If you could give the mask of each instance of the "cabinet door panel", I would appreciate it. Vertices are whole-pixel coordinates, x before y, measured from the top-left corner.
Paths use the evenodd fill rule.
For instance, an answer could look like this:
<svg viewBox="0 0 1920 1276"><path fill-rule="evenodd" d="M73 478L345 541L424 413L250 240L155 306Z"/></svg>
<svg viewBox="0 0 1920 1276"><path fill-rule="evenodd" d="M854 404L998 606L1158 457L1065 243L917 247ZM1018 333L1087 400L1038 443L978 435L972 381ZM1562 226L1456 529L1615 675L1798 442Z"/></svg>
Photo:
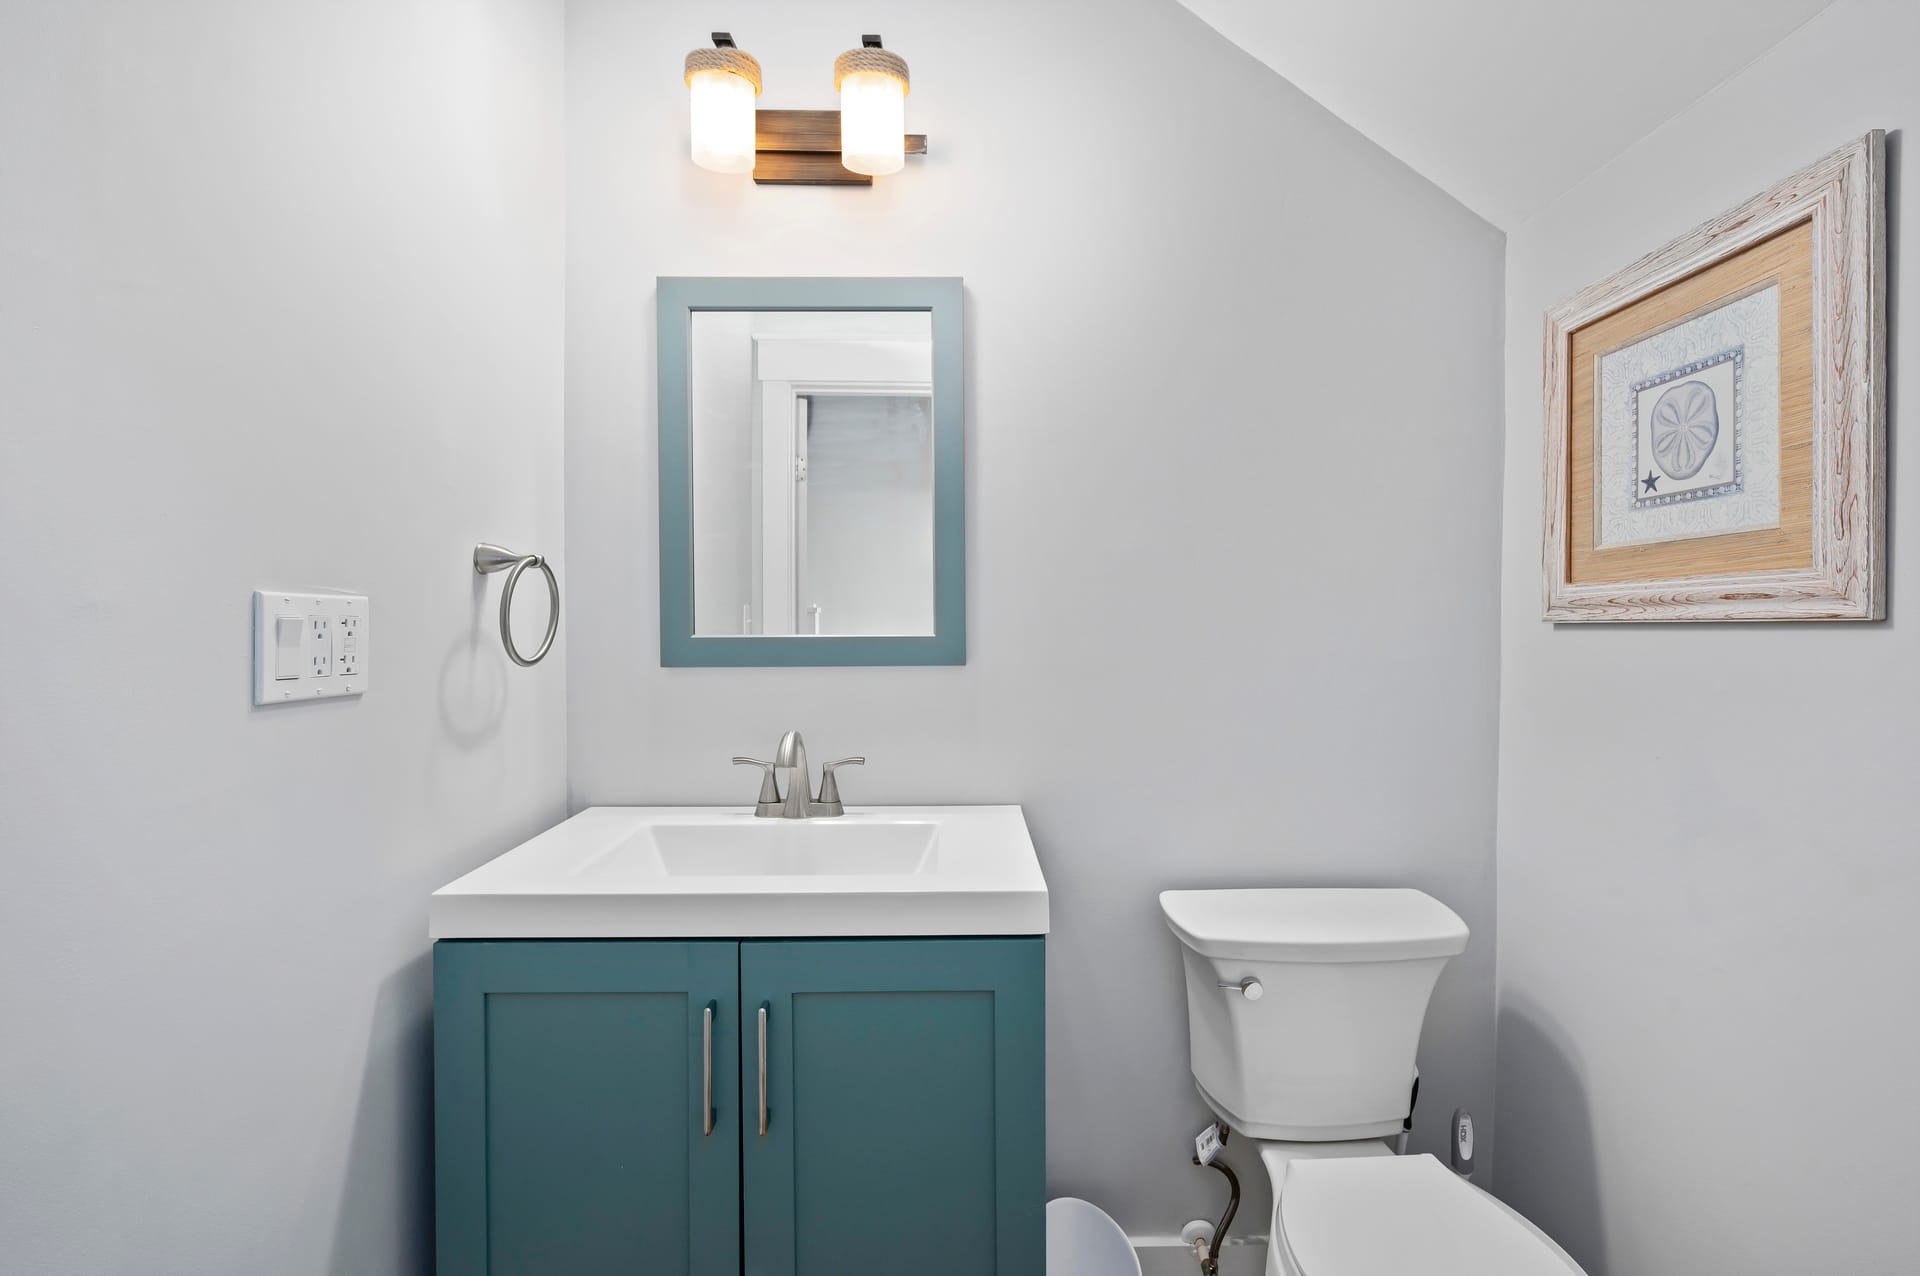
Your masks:
<svg viewBox="0 0 1920 1276"><path fill-rule="evenodd" d="M919 1276L1037 1276L1044 1264L1044 942L1037 939L978 940L748 941L741 946L745 1213L747 1276L861 1276L912 1272ZM768 1132L758 1135L757 1010L768 1007Z"/></svg>
<svg viewBox="0 0 1920 1276"><path fill-rule="evenodd" d="M665 1276L730 1276L738 1271L737 950L733 943L462 941L436 945L436 1120L439 1276L579 1276L625 1273ZM708 1135L702 1111L705 1076L705 1009L713 1005L715 1126Z"/></svg>

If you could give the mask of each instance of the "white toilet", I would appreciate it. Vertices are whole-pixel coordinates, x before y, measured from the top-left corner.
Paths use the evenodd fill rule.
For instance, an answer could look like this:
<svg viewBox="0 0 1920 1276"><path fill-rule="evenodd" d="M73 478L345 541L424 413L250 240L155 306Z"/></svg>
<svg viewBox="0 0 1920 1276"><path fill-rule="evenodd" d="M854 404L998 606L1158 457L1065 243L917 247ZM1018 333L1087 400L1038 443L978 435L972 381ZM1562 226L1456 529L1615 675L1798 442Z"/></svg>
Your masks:
<svg viewBox="0 0 1920 1276"><path fill-rule="evenodd" d="M1192 1071L1201 1095L1237 1135L1257 1141L1275 1198L1267 1276L1580 1276L1580 1267L1534 1225L1430 1156L1395 1156L1393 1143L1409 1113L1417 1043L1432 990L1446 961L1466 948L1468 929L1454 912L1422 892L1408 889L1245 889L1162 892L1162 910L1183 947Z"/></svg>

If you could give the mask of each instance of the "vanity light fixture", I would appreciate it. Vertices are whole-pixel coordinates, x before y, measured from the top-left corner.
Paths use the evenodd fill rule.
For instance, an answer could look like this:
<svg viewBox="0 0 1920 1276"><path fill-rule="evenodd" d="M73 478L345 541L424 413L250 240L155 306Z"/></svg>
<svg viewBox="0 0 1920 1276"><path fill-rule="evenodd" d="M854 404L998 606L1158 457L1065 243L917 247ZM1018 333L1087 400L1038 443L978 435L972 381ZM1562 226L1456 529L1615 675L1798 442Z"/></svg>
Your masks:
<svg viewBox="0 0 1920 1276"><path fill-rule="evenodd" d="M897 173L904 165L904 101L909 89L908 64L897 54L882 47L880 35L863 35L862 46L839 55L834 68L835 86L840 95L841 164L849 170L872 177Z"/></svg>
<svg viewBox="0 0 1920 1276"><path fill-rule="evenodd" d="M754 100L762 88L760 63L736 47L729 33L714 32L712 49L696 49L685 57L685 78L692 95L692 157L698 166L722 173L752 173L754 182L765 185L872 185L873 177L901 171L906 154L926 154L926 136L904 134L904 104L909 84L906 60L882 46L879 34L862 35L862 45L837 58L833 80L841 101L841 110L754 110Z"/></svg>
<svg viewBox="0 0 1920 1276"><path fill-rule="evenodd" d="M708 170L725 173L747 173L755 167L755 100L763 88L759 61L736 47L730 33L716 32L711 36L714 47L694 49L685 56L685 81L691 94L691 153L694 163Z"/></svg>

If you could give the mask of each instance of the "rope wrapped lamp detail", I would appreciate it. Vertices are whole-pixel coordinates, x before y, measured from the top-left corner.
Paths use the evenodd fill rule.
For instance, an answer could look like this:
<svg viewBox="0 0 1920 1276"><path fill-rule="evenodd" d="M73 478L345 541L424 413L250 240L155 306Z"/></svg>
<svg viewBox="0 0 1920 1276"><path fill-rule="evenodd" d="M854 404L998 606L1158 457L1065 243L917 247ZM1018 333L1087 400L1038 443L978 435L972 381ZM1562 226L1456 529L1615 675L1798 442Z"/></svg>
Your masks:
<svg viewBox="0 0 1920 1276"><path fill-rule="evenodd" d="M705 71L721 71L740 76L752 85L756 97L764 90L761 66L753 56L735 47L727 47L697 48L685 55L684 80L691 87L695 74Z"/></svg>
<svg viewBox="0 0 1920 1276"><path fill-rule="evenodd" d="M906 61L896 53L880 47L864 47L850 50L837 57L834 68L834 85L837 92L841 89L843 81L850 75L863 72L873 72L888 75L900 82L903 94L910 92L909 68Z"/></svg>

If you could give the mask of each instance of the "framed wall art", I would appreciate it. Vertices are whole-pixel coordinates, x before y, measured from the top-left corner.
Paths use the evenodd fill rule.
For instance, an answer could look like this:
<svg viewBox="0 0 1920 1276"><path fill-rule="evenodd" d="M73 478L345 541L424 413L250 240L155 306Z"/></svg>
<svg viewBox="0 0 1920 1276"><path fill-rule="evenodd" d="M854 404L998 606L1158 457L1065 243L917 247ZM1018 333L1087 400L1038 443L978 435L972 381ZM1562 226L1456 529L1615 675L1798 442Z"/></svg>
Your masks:
<svg viewBox="0 0 1920 1276"><path fill-rule="evenodd" d="M1875 131L1562 303L1546 316L1545 391L1544 619L1557 622L1645 621L1877 620L1885 615L1885 326L1884 133Z"/></svg>

